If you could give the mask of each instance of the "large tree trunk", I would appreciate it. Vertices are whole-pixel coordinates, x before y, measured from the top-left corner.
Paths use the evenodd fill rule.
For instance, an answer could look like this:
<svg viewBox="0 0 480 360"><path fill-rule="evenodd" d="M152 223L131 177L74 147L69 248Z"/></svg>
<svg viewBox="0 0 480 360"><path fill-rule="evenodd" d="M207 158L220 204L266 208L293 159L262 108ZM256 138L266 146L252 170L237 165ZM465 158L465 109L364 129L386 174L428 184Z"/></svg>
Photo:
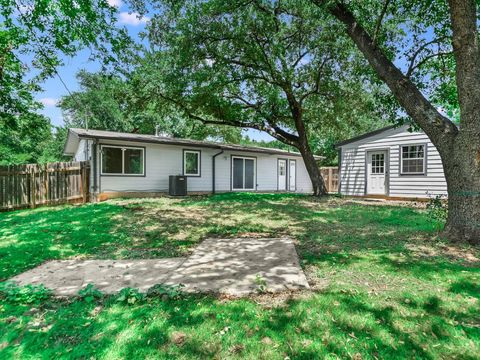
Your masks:
<svg viewBox="0 0 480 360"><path fill-rule="evenodd" d="M475 0L449 0L450 15L452 23L452 42L456 64L456 81L461 113L461 124L459 133L456 137L452 152L443 163L448 185L448 198L449 213L446 228L446 232L449 238L457 240L466 240L472 243L480 243L480 87L480 53L478 40L477 19L477 6Z"/></svg>
<svg viewBox="0 0 480 360"><path fill-rule="evenodd" d="M296 145L302 155L304 162L312 183L314 197L315 196L327 195L327 190L324 181L309 144L308 137L303 118L303 111L301 103L296 98L293 93L291 84L285 83L284 89L294 121L295 127L298 134L298 138Z"/></svg>
<svg viewBox="0 0 480 360"><path fill-rule="evenodd" d="M455 150L444 165L448 188L448 216L445 233L450 239L458 241L467 241L473 244L480 244L480 133L475 139L469 136L465 136L465 140L461 142L461 134L458 142L455 146Z"/></svg>
<svg viewBox="0 0 480 360"><path fill-rule="evenodd" d="M308 143L308 142L303 144L299 144L298 148L302 156L312 184L314 196L319 196L327 194L327 191L324 180L320 172L320 170Z"/></svg>
<svg viewBox="0 0 480 360"><path fill-rule="evenodd" d="M387 85L410 117L424 130L438 150L442 159L448 190L449 213L446 228L447 235L453 240L465 240L475 243L480 243L480 87L480 56L477 31L475 0L449 0L453 34L453 45L456 64L456 75L461 114L461 129L444 116L424 97L415 84L396 67L376 44L350 11L340 2L329 7L330 12L339 20L346 25L347 32L377 74ZM313 0L316 4L323 5L324 0Z"/></svg>

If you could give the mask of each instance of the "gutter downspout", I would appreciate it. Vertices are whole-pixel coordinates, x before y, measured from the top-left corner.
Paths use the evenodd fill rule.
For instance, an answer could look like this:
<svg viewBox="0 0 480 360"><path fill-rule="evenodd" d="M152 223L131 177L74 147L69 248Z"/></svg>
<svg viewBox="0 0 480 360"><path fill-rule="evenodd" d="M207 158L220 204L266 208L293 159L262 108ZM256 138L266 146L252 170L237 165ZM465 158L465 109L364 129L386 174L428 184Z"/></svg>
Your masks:
<svg viewBox="0 0 480 360"><path fill-rule="evenodd" d="M93 141L92 147L93 147L92 151L93 163L93 167L92 171L93 173L93 191L95 199L95 201L98 194L98 188L97 169L97 158L98 150L97 152L98 138Z"/></svg>
<svg viewBox="0 0 480 360"><path fill-rule="evenodd" d="M214 154L212 157L212 194L215 194L215 162L217 156L223 154L224 152L224 150L223 150L218 153Z"/></svg>
<svg viewBox="0 0 480 360"><path fill-rule="evenodd" d="M341 177L342 159L342 147L339 147L338 150L338 190L338 194L341 194Z"/></svg>

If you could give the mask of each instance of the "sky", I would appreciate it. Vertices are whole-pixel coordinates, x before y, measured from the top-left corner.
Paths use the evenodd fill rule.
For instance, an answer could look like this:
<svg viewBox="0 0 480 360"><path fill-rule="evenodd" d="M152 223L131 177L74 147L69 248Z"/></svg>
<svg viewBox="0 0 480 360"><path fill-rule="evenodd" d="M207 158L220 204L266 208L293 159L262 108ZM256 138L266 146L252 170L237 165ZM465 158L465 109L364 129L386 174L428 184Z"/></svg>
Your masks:
<svg viewBox="0 0 480 360"><path fill-rule="evenodd" d="M61 110L56 105L62 96L68 95L69 91L71 92L79 90L76 74L83 69L92 72L98 71L101 67L99 62L89 61L89 50L83 50L74 57L62 57L64 65L58 68L57 70L61 78L68 88L67 90L58 76L49 79L42 84L43 91L39 92L35 97L45 106L39 112L50 118L53 125L63 125L63 119ZM150 19L147 17L139 18L138 14L129 12L128 6L120 0L108 0L109 4L118 8L118 26L125 26L131 36L140 41L139 35L145 28L146 23ZM257 140L273 140L273 138L262 132L252 129L243 132L252 139Z"/></svg>

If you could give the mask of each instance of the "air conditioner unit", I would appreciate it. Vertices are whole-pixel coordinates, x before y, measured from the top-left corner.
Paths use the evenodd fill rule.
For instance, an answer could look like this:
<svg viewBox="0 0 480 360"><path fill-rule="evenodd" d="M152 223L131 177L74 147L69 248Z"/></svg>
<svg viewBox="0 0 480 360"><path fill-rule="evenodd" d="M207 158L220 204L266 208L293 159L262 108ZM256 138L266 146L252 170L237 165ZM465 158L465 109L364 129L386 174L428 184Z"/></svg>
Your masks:
<svg viewBox="0 0 480 360"><path fill-rule="evenodd" d="M172 196L186 196L187 194L187 178L186 176L176 175L170 175L169 178L169 195Z"/></svg>

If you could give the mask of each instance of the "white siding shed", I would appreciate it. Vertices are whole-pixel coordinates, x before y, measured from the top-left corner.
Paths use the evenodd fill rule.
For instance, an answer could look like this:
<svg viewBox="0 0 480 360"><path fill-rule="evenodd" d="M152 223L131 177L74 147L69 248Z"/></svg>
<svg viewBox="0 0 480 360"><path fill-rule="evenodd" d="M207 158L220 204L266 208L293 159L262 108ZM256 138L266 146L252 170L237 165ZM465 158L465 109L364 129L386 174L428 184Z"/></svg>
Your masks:
<svg viewBox="0 0 480 360"><path fill-rule="evenodd" d="M426 134L422 132L408 132L408 125L397 128L389 127L336 144L340 152L340 185L339 192L344 195L353 196L372 196L396 198L426 198L430 196L447 194L447 186L439 153Z"/></svg>

